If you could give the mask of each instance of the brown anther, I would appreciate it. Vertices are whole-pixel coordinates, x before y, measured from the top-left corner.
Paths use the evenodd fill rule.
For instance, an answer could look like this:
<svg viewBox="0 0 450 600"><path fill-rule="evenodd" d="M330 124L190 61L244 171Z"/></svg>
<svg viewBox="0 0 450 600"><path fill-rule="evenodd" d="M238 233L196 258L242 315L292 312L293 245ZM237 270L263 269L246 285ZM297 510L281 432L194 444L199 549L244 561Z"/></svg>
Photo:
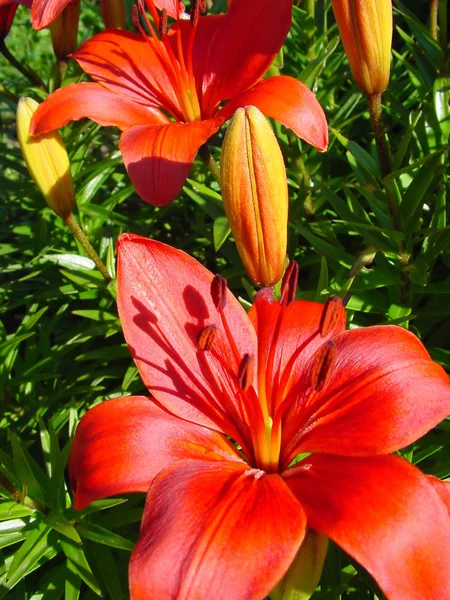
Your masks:
<svg viewBox="0 0 450 600"><path fill-rule="evenodd" d="M224 308L226 303L226 299L227 281L223 277L219 275L215 275L211 283L211 293L212 299L217 309Z"/></svg>
<svg viewBox="0 0 450 600"><path fill-rule="evenodd" d="M242 390L245 391L251 386L253 382L254 372L254 365L255 363L254 356L249 354L245 354L242 359L238 371L238 378L239 384Z"/></svg>
<svg viewBox="0 0 450 600"><path fill-rule="evenodd" d="M197 345L200 351L209 351L211 348L213 343L216 336L217 330L216 326L213 323L204 327L198 332L197 339Z"/></svg>
<svg viewBox="0 0 450 600"><path fill-rule="evenodd" d="M163 37L167 34L168 28L168 22L167 11L164 7L161 11L159 25L159 32L161 37Z"/></svg>
<svg viewBox="0 0 450 600"><path fill-rule="evenodd" d="M202 3L197 0L193 0L191 7L190 20L191 24L194 28L197 26L200 12L201 4Z"/></svg>
<svg viewBox="0 0 450 600"><path fill-rule="evenodd" d="M337 348L333 342L329 341L323 345L316 353L314 359L314 363L311 375L311 385L314 390L320 392L329 381L336 361L337 353Z"/></svg>
<svg viewBox="0 0 450 600"><path fill-rule="evenodd" d="M286 269L282 280L281 289L280 304L286 306L292 303L295 299L295 295L297 287L298 277L299 271L298 264L292 260Z"/></svg>
<svg viewBox="0 0 450 600"><path fill-rule="evenodd" d="M140 22L139 21L139 11L137 6L135 5L133 5L131 9L131 18L133 26L137 29L139 29Z"/></svg>
<svg viewBox="0 0 450 600"><path fill-rule="evenodd" d="M322 338L325 337L331 333L339 319L343 316L343 303L341 298L337 296L329 298L325 304L320 323L319 328L320 335Z"/></svg>

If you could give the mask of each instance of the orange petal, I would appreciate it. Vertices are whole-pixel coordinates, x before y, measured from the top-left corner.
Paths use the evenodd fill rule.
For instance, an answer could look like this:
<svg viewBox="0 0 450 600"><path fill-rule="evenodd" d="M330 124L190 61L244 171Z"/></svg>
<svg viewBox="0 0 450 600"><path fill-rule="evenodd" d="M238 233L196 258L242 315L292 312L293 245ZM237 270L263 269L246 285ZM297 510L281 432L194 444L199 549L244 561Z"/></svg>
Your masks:
<svg viewBox="0 0 450 600"><path fill-rule="evenodd" d="M165 109L179 119L182 117L182 111L169 76L157 54L153 40L146 41L138 34L124 31L108 30L94 36L85 42L72 56L90 77L107 88L137 102L151 106Z"/></svg>
<svg viewBox="0 0 450 600"><path fill-rule="evenodd" d="M450 521L446 507L433 487L419 470L397 456L386 456L367 458L350 458L327 455L317 455L310 457L283 475L284 479L305 510L309 527L324 534L340 546L366 569L375 579L389 600L442 600L450 597Z"/></svg>
<svg viewBox="0 0 450 600"><path fill-rule="evenodd" d="M157 206L162 206L171 203L178 195L187 178L197 151L220 127L221 121L217 120L197 121L190 123L172 123L165 125L155 125L135 127L125 132L121 137L120 146L124 162L131 180L137 191L144 201Z"/></svg>
<svg viewBox="0 0 450 600"><path fill-rule="evenodd" d="M411 332L397 326L377 326L343 332L332 339L336 348L336 360L329 380L323 390L312 394L308 388L314 363L313 356L310 368L299 382L289 415L283 430L283 463L286 467L298 452L323 452L351 456L386 454L406 446L423 435L448 415L450 411L450 381L444 370L432 360L423 345ZM304 421L299 427L299 417Z"/></svg>
<svg viewBox="0 0 450 600"><path fill-rule="evenodd" d="M328 143L328 128L326 118L322 108L313 93L301 82L291 77L285 76L275 76L262 81L250 90L230 101L223 109L223 115L227 118L231 117L235 110L240 106L251 105L257 106L266 116L273 118L292 130L301 138L321 151L326 150Z"/></svg>
<svg viewBox="0 0 450 600"><path fill-rule="evenodd" d="M176 598L180 600L210 598L216 600L258 600L267 595L285 573L296 554L305 534L305 521L302 509L279 475L269 475L242 465L227 462L215 463L183 461L168 468L156 478L149 491L139 541L132 555L129 573L132 600L147 600L151 598Z"/></svg>
<svg viewBox="0 0 450 600"><path fill-rule="evenodd" d="M71 486L75 496L74 505L75 509L82 509L92 502L112 495L134 492L146 492L155 476L163 469L177 460L189 458L212 461L223 460L242 462L234 449L222 435L205 428L191 424L172 415L156 405L151 399L143 397L126 397L106 401L89 410L79 423L71 450L69 465Z"/></svg>
<svg viewBox="0 0 450 600"><path fill-rule="evenodd" d="M41 29L49 26L53 22L72 0L33 0L31 10L31 16L32 24L35 29Z"/></svg>
<svg viewBox="0 0 450 600"><path fill-rule="evenodd" d="M249 431L241 416L238 404L237 374L238 366L210 291L213 275L192 257L167 245L135 235L125 234L118 239L118 308L124 334L144 383L159 403L182 418L225 432L239 442L249 439ZM225 314L240 356L256 354L256 342L254 330L244 310L230 292L226 293ZM216 334L210 351L199 350L197 339L201 330L209 324L216 325Z"/></svg>
<svg viewBox="0 0 450 600"><path fill-rule="evenodd" d="M169 121L160 111L146 107L120 95L112 92L95 83L81 83L79 84L71 84L55 91L40 105L33 119L30 130L33 135L45 133L61 127L73 120L77 120L84 117L89 118L103 126L116 126L123 130L139 125L154 123L164 123Z"/></svg>

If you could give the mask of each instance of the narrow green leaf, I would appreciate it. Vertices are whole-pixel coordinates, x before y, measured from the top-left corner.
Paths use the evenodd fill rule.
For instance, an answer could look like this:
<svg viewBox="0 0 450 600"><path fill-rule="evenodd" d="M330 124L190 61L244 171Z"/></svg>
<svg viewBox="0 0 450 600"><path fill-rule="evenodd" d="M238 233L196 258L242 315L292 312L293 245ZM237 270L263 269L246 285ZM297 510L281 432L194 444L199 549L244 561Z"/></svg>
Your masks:
<svg viewBox="0 0 450 600"><path fill-rule="evenodd" d="M62 538L60 542L63 551L67 558L67 564L68 568L79 576L97 595L101 596L101 590L94 575L83 551L81 547L73 542Z"/></svg>

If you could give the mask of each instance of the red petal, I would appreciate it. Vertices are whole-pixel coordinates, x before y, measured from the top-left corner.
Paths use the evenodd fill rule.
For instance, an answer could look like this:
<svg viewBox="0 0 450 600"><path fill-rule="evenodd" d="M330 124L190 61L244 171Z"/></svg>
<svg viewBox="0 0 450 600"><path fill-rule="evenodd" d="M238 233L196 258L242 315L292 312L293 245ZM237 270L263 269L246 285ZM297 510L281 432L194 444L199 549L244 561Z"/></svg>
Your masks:
<svg viewBox="0 0 450 600"><path fill-rule="evenodd" d="M424 434L447 416L450 411L450 381L442 368L431 360L426 350L416 336L404 329L393 326L381 326L347 331L333 338L337 351L337 358L329 381L322 391L311 394L309 389L310 373L304 373L297 390L297 396L283 430L283 463L286 467L298 452L323 452L351 456L359 456L390 453L411 443ZM303 418L303 424L297 432L298 424L295 414Z"/></svg>
<svg viewBox="0 0 450 600"><path fill-rule="evenodd" d="M19 4L15 2L10 2L2 4L0 1L0 41L4 40L4 39L8 34L10 29L17 9Z"/></svg>
<svg viewBox="0 0 450 600"><path fill-rule="evenodd" d="M404 460L394 456L352 459L343 457L319 455L310 458L284 474L285 481L306 511L309 527L324 534L332 539L371 573L389 600L440 600L450 598L450 521L444 504L422 473Z"/></svg>
<svg viewBox="0 0 450 600"><path fill-rule="evenodd" d="M443 481L433 476L427 476L429 482L433 485L435 489L441 497L445 504L450 514L450 481Z"/></svg>
<svg viewBox="0 0 450 600"><path fill-rule="evenodd" d="M134 127L123 134L120 141L120 149L122 153L124 162L131 180L137 192L145 201L157 206L162 206L171 203L178 195L187 178L197 151L220 127L221 122L217 120L208 120L189 123L172 123L165 125L157 125Z"/></svg>
<svg viewBox="0 0 450 600"><path fill-rule="evenodd" d="M221 101L236 96L257 83L268 69L283 44L291 24L292 0L279 0L275 3L271 0L246 0L239 2L233 2L227 15L220 19L214 16L200 18L195 45L196 55L203 54L203 106L210 116ZM202 28L211 35L204 35Z"/></svg>
<svg viewBox="0 0 450 600"><path fill-rule="evenodd" d="M234 449L223 436L208 429L191 424L174 416L155 405L148 397L127 397L105 401L89 411L80 421L71 450L69 467L72 489L75 494L74 507L81 510L95 500L118 494L130 492L146 492L155 476L163 469L177 460L189 458L236 461L241 462Z"/></svg>
<svg viewBox="0 0 450 600"><path fill-rule="evenodd" d="M41 29L49 26L72 0L33 0L31 10L31 16L32 24L35 29Z"/></svg>
<svg viewBox="0 0 450 600"><path fill-rule="evenodd" d="M325 305L313 302L303 301L296 301L287 306L281 306L279 302L272 302L266 298L266 294L263 292L256 295L254 304L249 313L250 318L257 332L259 353L258 358L259 370L266 373L266 394L271 404L269 411L271 415L275 415L276 410L292 388L296 390L311 358L319 347L329 340L331 336L345 330L346 322L345 310L342 308L332 330L323 337L318 333ZM296 431L299 424L292 424ZM296 355L295 361L290 360Z"/></svg>
<svg viewBox="0 0 450 600"><path fill-rule="evenodd" d="M168 111L178 119L182 119L182 113L179 102L167 73L154 49L155 45L153 40L145 41L140 35L129 32L114 30L109 30L94 36L87 41L72 55L88 75L107 88L135 101L155 107L160 107Z"/></svg>
<svg viewBox="0 0 450 600"><path fill-rule="evenodd" d="M297 551L305 534L305 521L302 509L278 475L267 475L260 471L234 463L186 462L171 466L155 480L149 491L139 541L132 555L129 574L132 600L155 598L175 598L179 600L209 598L216 600L258 600L267 595L287 570Z"/></svg>
<svg viewBox="0 0 450 600"><path fill-rule="evenodd" d="M224 431L236 440L248 437L248 429L242 419L238 408L239 394L236 385L237 363L227 338L218 312L212 300L210 290L213 275L189 255L164 244L135 235L125 234L120 237L118 245L118 309L125 336L144 383L159 402L173 413L188 420ZM256 341L253 328L244 310L231 293L227 292L225 314L240 355L247 353L255 355ZM213 324L218 328L211 351L199 351L196 342L199 331L208 324Z"/></svg>
<svg viewBox="0 0 450 600"><path fill-rule="evenodd" d="M61 127L71 121L87 117L104 126L116 126L123 130L139 125L154 123L164 123L169 121L160 111L146 107L115 93L109 91L96 83L81 83L79 84L71 84L55 91L40 105L36 112L30 129L33 134L41 134Z"/></svg>
<svg viewBox="0 0 450 600"><path fill-rule="evenodd" d="M173 18L177 19L181 15L184 10L184 4L178 0L154 0L155 5L159 10L165 9L168 15Z"/></svg>
<svg viewBox="0 0 450 600"><path fill-rule="evenodd" d="M313 93L301 82L291 77L285 76L275 76L262 81L253 88L229 102L223 109L223 114L227 119L231 117L237 108L248 105L253 105L257 107L266 115L278 121L295 132L301 138L321 151L326 150L328 143L328 128L324 111Z"/></svg>

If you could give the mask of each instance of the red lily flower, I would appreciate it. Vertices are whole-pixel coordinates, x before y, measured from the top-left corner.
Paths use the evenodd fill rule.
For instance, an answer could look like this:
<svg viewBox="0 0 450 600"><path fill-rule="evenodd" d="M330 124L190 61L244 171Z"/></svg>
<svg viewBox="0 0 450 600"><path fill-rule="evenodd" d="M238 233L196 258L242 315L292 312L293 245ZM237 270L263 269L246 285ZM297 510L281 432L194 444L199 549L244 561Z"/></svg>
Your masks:
<svg viewBox="0 0 450 600"><path fill-rule="evenodd" d="M0 42L2 42L8 34L12 24L18 5L16 2L9 2L4 4L0 3Z"/></svg>
<svg viewBox="0 0 450 600"><path fill-rule="evenodd" d="M55 20L68 4L69 4L75 0L17 0L16 5L21 4L31 9L31 18L32 24L35 29L42 29L47 27ZM11 4L11 0L0 0L0 6Z"/></svg>
<svg viewBox="0 0 450 600"><path fill-rule="evenodd" d="M292 563L308 528L330 537L373 575L389 600L442 600L450 597L450 518L438 484L402 458L388 454L409 444L444 418L450 409L450 383L443 369L432 361L417 337L395 325L345 331L345 313L339 301L331 300L324 305L293 300L295 288L291 270L284 281L281 301L275 301L267 289L259 293L248 316L221 279L213 275L187 254L166 245L128 233L119 239L118 305L125 336L143 380L153 397L130 397L110 400L93 408L82 418L73 443L69 467L77 510L108 495L148 491L140 538L132 555L129 574L132 600L154 598L259 600L271 591ZM294 466L289 465L301 452L305 457Z"/></svg>
<svg viewBox="0 0 450 600"><path fill-rule="evenodd" d="M32 124L32 133L39 134L58 128L73 120L87 117L102 125L115 125L123 131L119 145L126 168L137 191L144 200L156 205L167 205L179 194L198 150L240 106L255 105L266 115L274 118L293 130L298 136L322 150L327 146L327 125L323 111L311 91L294 78L285 76L262 78L280 49L289 30L292 10L292 0L247 0L233 3L226 15L198 16L200 2L195 3L190 22L181 18L182 5L174 0L156 3L146 0L157 28L148 19L140 2L141 16L150 31L149 36L134 16L140 34L111 30L96 35L85 43L72 55L95 83L72 84L51 94L41 105ZM167 13L177 21L167 33ZM154 5L166 8L160 17ZM227 104L221 109L221 103L227 100Z"/></svg>

